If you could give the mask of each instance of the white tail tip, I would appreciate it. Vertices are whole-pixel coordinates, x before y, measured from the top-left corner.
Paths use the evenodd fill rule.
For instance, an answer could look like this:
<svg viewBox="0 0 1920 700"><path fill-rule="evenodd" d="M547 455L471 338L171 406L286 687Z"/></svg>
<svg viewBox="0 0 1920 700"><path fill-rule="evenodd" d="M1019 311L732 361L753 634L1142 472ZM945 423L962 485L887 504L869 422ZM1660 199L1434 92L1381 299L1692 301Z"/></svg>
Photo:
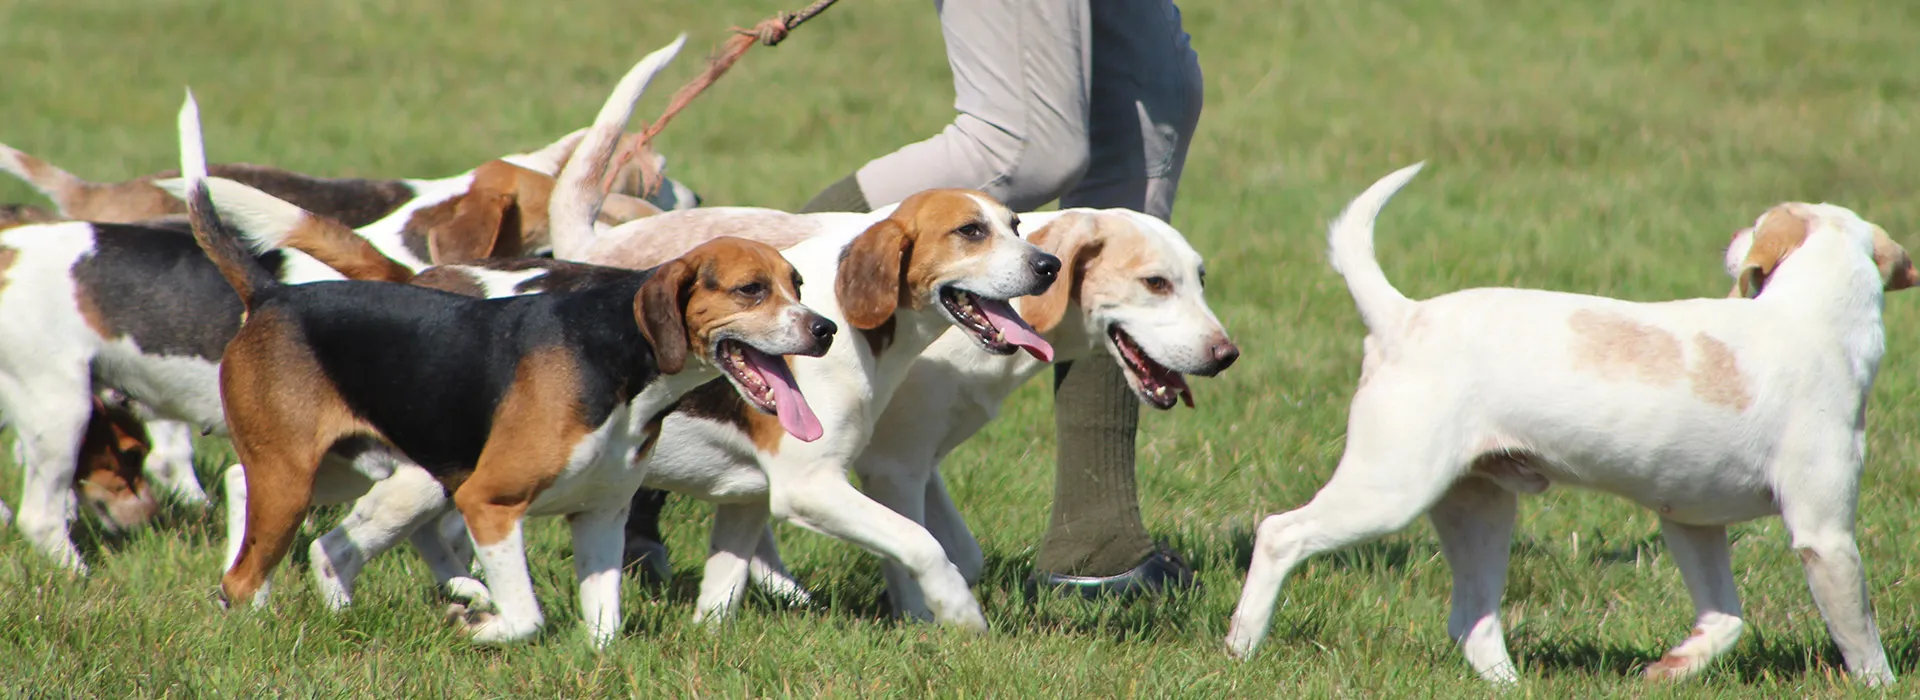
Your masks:
<svg viewBox="0 0 1920 700"><path fill-rule="evenodd" d="M185 92L185 99L178 118L181 153L181 170L190 187L207 175L207 164L197 103L190 88Z"/></svg>

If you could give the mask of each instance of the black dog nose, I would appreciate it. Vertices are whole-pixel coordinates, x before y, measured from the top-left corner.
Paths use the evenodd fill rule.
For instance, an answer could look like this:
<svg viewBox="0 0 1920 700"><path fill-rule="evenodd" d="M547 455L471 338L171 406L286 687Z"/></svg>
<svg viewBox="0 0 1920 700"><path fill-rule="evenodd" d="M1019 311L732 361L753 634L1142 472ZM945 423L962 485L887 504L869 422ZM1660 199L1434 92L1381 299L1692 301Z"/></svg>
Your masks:
<svg viewBox="0 0 1920 700"><path fill-rule="evenodd" d="M1030 263L1036 274L1043 278L1052 279L1056 276L1061 267L1060 259L1050 254L1040 253L1030 258Z"/></svg>
<svg viewBox="0 0 1920 700"><path fill-rule="evenodd" d="M1206 350L1213 361L1202 369L1193 373L1202 376L1213 377L1224 371L1234 364L1240 355L1240 350L1231 340L1221 337Z"/></svg>
<svg viewBox="0 0 1920 700"><path fill-rule="evenodd" d="M816 316L809 324L809 330L813 337L817 339L824 338L829 338L835 334L837 330L837 325L830 320L823 317Z"/></svg>

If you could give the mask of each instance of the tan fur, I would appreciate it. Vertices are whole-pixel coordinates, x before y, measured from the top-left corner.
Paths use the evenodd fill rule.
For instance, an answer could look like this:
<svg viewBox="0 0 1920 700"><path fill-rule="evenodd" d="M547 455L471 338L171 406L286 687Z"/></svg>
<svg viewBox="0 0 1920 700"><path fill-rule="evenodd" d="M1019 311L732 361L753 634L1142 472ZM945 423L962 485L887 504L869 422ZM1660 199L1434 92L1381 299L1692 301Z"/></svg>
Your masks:
<svg viewBox="0 0 1920 700"><path fill-rule="evenodd" d="M1681 345L1678 339L1663 329L1639 323L1621 316L1583 309L1573 313L1567 321L1575 336L1575 354L1577 367L1604 377L1635 380L1655 384L1666 384L1678 379L1685 371Z"/></svg>
<svg viewBox="0 0 1920 700"><path fill-rule="evenodd" d="M142 468L150 445L143 424L125 409L106 405L96 397L93 401L93 409L80 447L74 483L80 497L102 511L120 528L130 528L147 523L159 509Z"/></svg>
<svg viewBox="0 0 1920 700"><path fill-rule="evenodd" d="M516 257L549 244L548 207L556 178L500 159L479 166L467 193L416 212L406 226L406 235L424 237L430 261L436 264L454 264L492 257ZM660 210L644 200L616 194L608 195L601 208L600 221L613 225L658 214Z"/></svg>
<svg viewBox="0 0 1920 700"><path fill-rule="evenodd" d="M117 333L107 321L104 313L97 301L92 296L90 289L83 285L76 284L74 290L76 306L87 326L102 338L111 338L116 337Z"/></svg>
<svg viewBox="0 0 1920 700"><path fill-rule="evenodd" d="M1094 273L1093 264L1110 242L1102 227L1101 217L1082 214L1063 215L1029 236L1028 240L1043 251L1053 254L1063 261L1062 279L1057 280L1044 294L1019 298L1015 302L1021 316L1037 331L1044 333L1052 330L1064 319L1069 306L1081 303L1088 276Z"/></svg>
<svg viewBox="0 0 1920 700"><path fill-rule="evenodd" d="M1889 292L1907 289L1920 283L1920 276L1906 250L1891 239L1885 231L1878 226L1874 226L1874 258L1885 283L1884 290Z"/></svg>
<svg viewBox="0 0 1920 700"><path fill-rule="evenodd" d="M918 308L938 280L954 276L950 268L959 261L971 261L976 248L990 243L946 235L970 223L982 223L976 197L994 202L986 193L961 189L938 189L919 192L902 201L887 218L872 225L848 246L835 281L837 299L849 323L861 330L877 329L891 317L898 307Z"/></svg>
<svg viewBox="0 0 1920 700"><path fill-rule="evenodd" d="M1704 401L1730 407L1738 411L1746 409L1752 401L1741 373L1735 353L1727 344L1704 333L1699 333L1694 336L1694 353L1699 358L1688 374L1692 392Z"/></svg>
<svg viewBox="0 0 1920 700"><path fill-rule="evenodd" d="M343 437L378 434L354 415L302 342L293 321L274 309L251 317L227 348L221 367L221 394L236 454L244 465L248 493L245 536L233 567L223 576L222 593L227 602L250 602L273 568L283 559L311 502L315 476L327 451Z"/></svg>
<svg viewBox="0 0 1920 700"><path fill-rule="evenodd" d="M19 251L10 248L0 247L0 293L3 293L8 284L8 279L7 274L10 269L12 264L17 260Z"/></svg>
<svg viewBox="0 0 1920 700"><path fill-rule="evenodd" d="M493 427L474 471L453 494L454 505L463 513L476 545L489 546L509 536L537 495L558 477L581 439L598 427L584 425L579 418L579 370L572 355L559 347L531 353L520 360L513 383L496 410Z"/></svg>
<svg viewBox="0 0 1920 700"><path fill-rule="evenodd" d="M0 230L29 224L54 222L62 219L59 215L36 207L14 204L0 205Z"/></svg>
<svg viewBox="0 0 1920 700"><path fill-rule="evenodd" d="M485 290L479 279L469 272L460 268L436 266L427 269L414 276L410 283L420 286L476 298L485 297Z"/></svg>
<svg viewBox="0 0 1920 700"><path fill-rule="evenodd" d="M1792 204L1782 204L1771 209L1764 215L1759 228L1753 232L1752 244L1738 271L1736 289L1739 296L1750 298L1757 295L1778 264L1803 244L1810 232L1812 220Z"/></svg>
<svg viewBox="0 0 1920 700"><path fill-rule="evenodd" d="M282 245L306 253L339 272L349 279L406 283L412 279L413 271L383 254L366 239L337 221L309 213L289 232Z"/></svg>

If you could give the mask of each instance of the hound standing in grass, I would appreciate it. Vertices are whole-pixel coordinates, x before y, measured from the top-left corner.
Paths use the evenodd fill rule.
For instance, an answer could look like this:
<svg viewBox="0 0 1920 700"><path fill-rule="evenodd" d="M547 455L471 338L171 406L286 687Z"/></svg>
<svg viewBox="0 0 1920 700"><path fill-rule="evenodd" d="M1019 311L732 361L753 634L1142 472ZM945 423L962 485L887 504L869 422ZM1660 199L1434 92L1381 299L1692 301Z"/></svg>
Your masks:
<svg viewBox="0 0 1920 700"><path fill-rule="evenodd" d="M1500 288L1466 290L1417 302L1393 288L1373 256L1373 223L1384 203L1418 171L1418 165L1394 172L1363 193L1331 227L1331 255L1369 329L1358 390L1352 401L1345 454L1332 478L1308 504L1260 523L1250 570L1226 640L1233 655L1248 657L1266 634L1285 575L1304 558L1397 531L1424 512L1430 516L1454 576L1453 607L1448 629L1480 676L1492 681L1516 681L1498 617L1518 493L1539 493L1555 482L1621 494L1659 514L1665 539L1698 611L1693 634L1646 670L1650 677L1690 676L1733 645L1743 626L1728 550L1726 525L1775 514L1783 516L1816 602L1851 673L1872 686L1894 681L1874 623L1854 531L1858 481L1864 457L1866 401L1883 352L1882 293L1913 286L1916 273L1905 252L1879 228L1840 206L1788 203L1765 212L1743 242L1736 298L1637 303L1566 293Z"/></svg>

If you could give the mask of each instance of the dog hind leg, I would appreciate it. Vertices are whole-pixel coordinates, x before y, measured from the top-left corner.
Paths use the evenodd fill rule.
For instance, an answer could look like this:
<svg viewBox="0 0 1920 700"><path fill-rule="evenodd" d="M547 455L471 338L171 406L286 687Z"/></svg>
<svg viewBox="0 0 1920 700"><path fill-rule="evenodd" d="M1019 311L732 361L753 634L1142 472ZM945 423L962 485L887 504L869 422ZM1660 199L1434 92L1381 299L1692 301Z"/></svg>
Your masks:
<svg viewBox="0 0 1920 700"><path fill-rule="evenodd" d="M420 530L434 531L423 527L447 509L447 499L443 486L431 474L416 466L405 464L398 467L391 476L375 483L365 495L356 500L352 509L338 526L313 542L309 550L310 569L317 591L330 609L338 610L350 604L355 580L368 561L390 548L402 538Z"/></svg>
<svg viewBox="0 0 1920 700"><path fill-rule="evenodd" d="M1452 607L1447 629L1477 673L1488 682L1515 683L1519 678L1505 644L1499 611L1504 588L1517 505L1517 494L1487 479L1465 478L1456 483L1428 514L1453 577Z"/></svg>
<svg viewBox="0 0 1920 700"><path fill-rule="evenodd" d="M1744 625L1737 588L1734 581L1725 526L1695 526L1662 519L1662 531L1669 553L1680 570L1696 609L1696 623L1690 636L1645 670L1648 677L1674 679L1687 677L1705 668L1711 660L1727 651L1738 641Z"/></svg>

